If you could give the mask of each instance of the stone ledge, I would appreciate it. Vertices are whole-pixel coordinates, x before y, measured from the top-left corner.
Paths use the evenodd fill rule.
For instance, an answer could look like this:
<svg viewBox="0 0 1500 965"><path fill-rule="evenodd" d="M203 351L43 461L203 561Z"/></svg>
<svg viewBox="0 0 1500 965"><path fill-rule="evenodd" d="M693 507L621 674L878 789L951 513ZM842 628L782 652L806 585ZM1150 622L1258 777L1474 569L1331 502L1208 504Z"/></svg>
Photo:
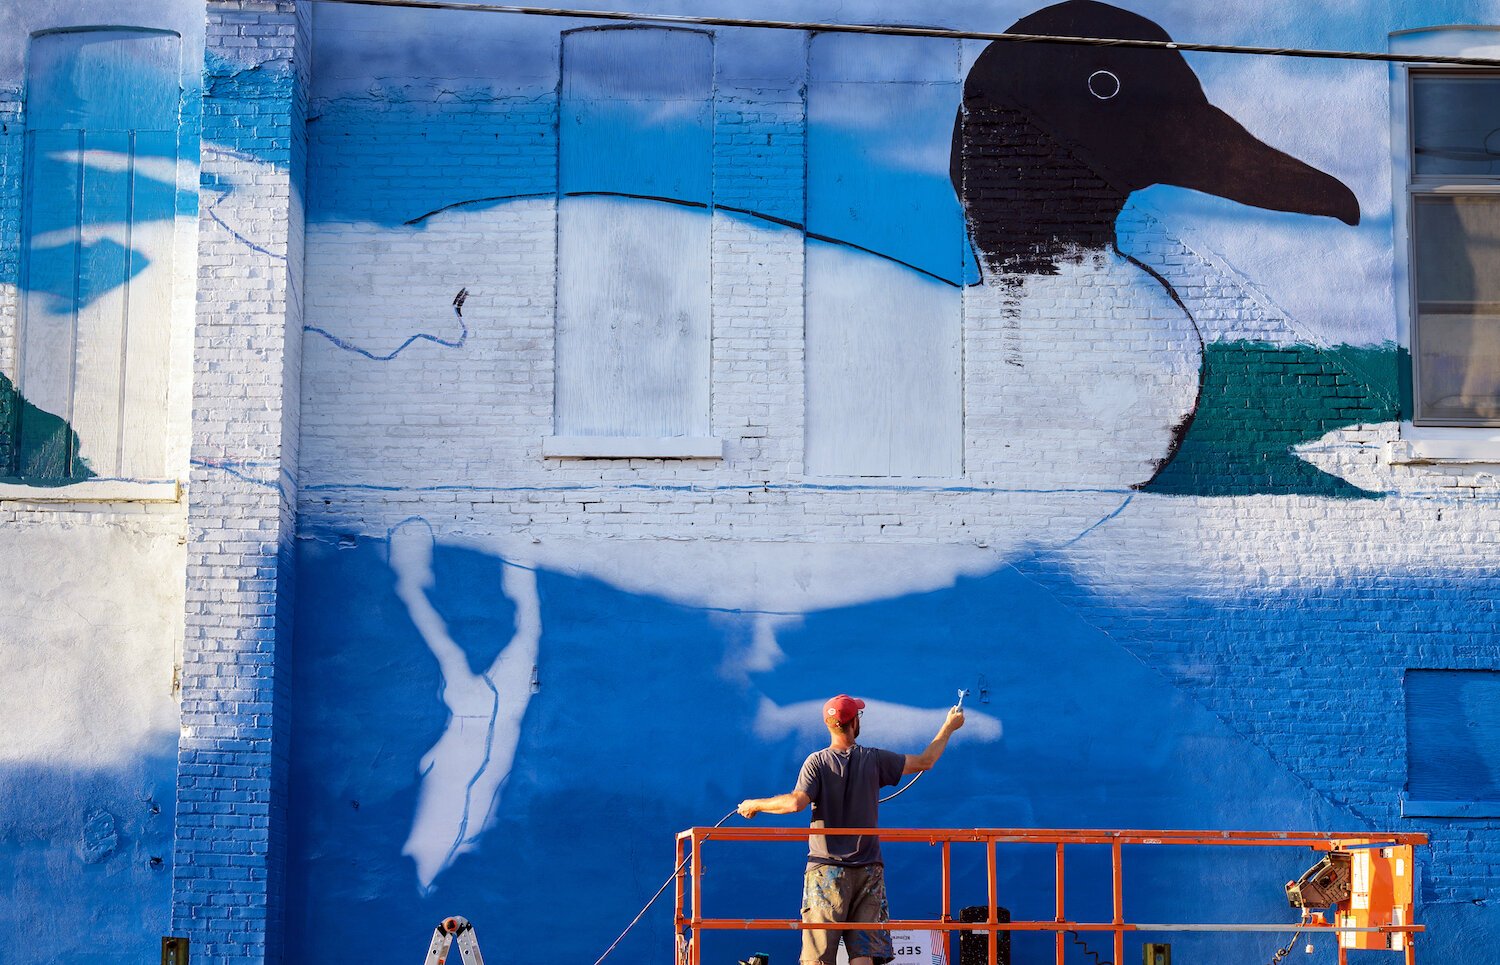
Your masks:
<svg viewBox="0 0 1500 965"><path fill-rule="evenodd" d="M1470 441L1447 439L1402 439L1386 443L1386 459L1390 465L1500 465L1500 440L1488 439L1477 439Z"/></svg>
<svg viewBox="0 0 1500 965"><path fill-rule="evenodd" d="M1411 799L1403 795L1401 802L1401 812L1403 818L1429 818L1438 817L1480 819L1488 819L1500 817L1500 801L1440 801Z"/></svg>
<svg viewBox="0 0 1500 965"><path fill-rule="evenodd" d="M723 459L723 440L716 437L612 437L590 436L549 436L542 439L542 454L544 458L600 458Z"/></svg>
<svg viewBox="0 0 1500 965"><path fill-rule="evenodd" d="M0 501L18 501L32 503L106 503L139 502L172 503L180 501L181 489L178 480L144 481L98 480L80 482L57 486L36 486L17 483L0 483Z"/></svg>

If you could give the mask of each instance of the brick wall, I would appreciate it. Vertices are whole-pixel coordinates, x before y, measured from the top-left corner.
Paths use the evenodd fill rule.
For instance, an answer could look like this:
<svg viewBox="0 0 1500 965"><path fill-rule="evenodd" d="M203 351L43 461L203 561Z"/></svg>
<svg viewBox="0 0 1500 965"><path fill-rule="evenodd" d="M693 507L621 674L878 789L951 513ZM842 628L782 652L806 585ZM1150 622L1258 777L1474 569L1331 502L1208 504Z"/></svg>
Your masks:
<svg viewBox="0 0 1500 965"><path fill-rule="evenodd" d="M224 963L279 961L283 927L284 795L287 732L285 674L290 606L290 543L294 518L300 365L302 183L309 12L305 3L249 0L208 5L202 174L204 211L200 238L192 453L194 466L189 493L190 546L182 684L183 731L180 746L172 929L193 939L193 959Z"/></svg>
<svg viewBox="0 0 1500 965"><path fill-rule="evenodd" d="M1472 582L1475 543L1492 540L1494 480L1483 473L1390 465L1381 448L1395 436L1394 352L1321 344L1236 272L1141 209L1129 208L1118 224L1122 248L1170 284L1209 344L1197 430L1163 479L1142 493L1085 481L1049 496L1038 491L1062 433L1037 432L1005 399L1010 337L1027 284L1000 279L964 293L966 471L961 478L928 483L806 476L802 461L806 385L802 352L802 240L798 231L722 210L713 216L712 428L725 442L724 461L542 460L539 441L551 432L551 309L554 282L553 203L545 198L491 202L423 220L421 233L392 232L330 210L339 196L391 189L384 178L402 170L401 131L445 139L475 198L546 192L555 157L545 91L494 104L426 94L413 82L370 131L353 98L320 105L311 165L327 220L309 229L307 325L326 330L307 337L299 529L308 539L378 537L414 514L451 539L497 538L551 560L600 540L721 540L734 544L981 546L1003 559L1028 559L1026 573L1285 767L1321 797L1373 827L1432 829L1436 843L1425 899L1452 902L1488 889L1490 824L1456 826L1400 818L1400 673L1405 666L1493 665L1497 654L1472 621L1446 625L1419 600L1493 598L1487 582ZM715 94L715 203L798 220L805 138L802 92L795 86L720 82ZM1095 297L1105 313L1174 310L1167 298L1124 300L1102 291L1054 309L1063 314ZM1098 198L1069 205L1081 173L1060 186L1056 217L1091 216ZM1234 603L1243 586L1284 594L1279 610ZM461 284L470 290L461 328L446 305ZM1112 444L1103 433L1065 441L1079 451ZM1430 635L1408 615L1420 610L1437 624ZM421 104L425 123L406 116Z"/></svg>

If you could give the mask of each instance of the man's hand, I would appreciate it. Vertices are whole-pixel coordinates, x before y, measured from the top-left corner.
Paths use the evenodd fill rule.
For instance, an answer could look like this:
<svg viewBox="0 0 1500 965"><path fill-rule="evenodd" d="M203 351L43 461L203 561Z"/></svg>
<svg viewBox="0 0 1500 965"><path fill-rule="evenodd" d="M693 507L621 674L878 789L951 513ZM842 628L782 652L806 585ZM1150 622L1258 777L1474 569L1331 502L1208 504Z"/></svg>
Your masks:
<svg viewBox="0 0 1500 965"><path fill-rule="evenodd" d="M964 725L964 713L956 704L949 711L935 738L921 755L906 755L902 775L918 773L930 769L941 756L951 735Z"/></svg>
<svg viewBox="0 0 1500 965"><path fill-rule="evenodd" d="M741 802L736 809L739 814L748 819L752 818L759 813L784 814L796 813L806 808L811 801L806 793L800 790L793 790L792 792L763 799L747 799Z"/></svg>

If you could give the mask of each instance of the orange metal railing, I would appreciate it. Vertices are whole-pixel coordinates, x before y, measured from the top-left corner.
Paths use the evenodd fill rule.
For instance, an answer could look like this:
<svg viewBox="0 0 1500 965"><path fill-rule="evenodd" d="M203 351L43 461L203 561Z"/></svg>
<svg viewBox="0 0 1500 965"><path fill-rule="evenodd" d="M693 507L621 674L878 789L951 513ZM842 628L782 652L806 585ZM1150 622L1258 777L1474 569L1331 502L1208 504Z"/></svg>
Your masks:
<svg viewBox="0 0 1500 965"><path fill-rule="evenodd" d="M719 828L694 827L676 835L676 928L679 965L701 965L701 939L705 930L934 930L942 933L946 960L951 963L950 933L958 931L986 931L990 965L997 963L998 934L1002 931L1054 932L1056 965L1064 965L1065 932L1112 932L1115 964L1122 965L1126 932L1248 931L1291 932L1298 926L1275 923L1260 924L1132 923L1124 920L1124 872L1121 853L1124 846L1306 847L1317 851L1378 849L1382 859L1402 869L1408 888L1398 899L1388 922L1356 923L1356 918L1341 914L1328 923L1319 916L1300 925L1305 933L1332 932L1340 935L1338 962L1346 965L1348 947L1373 935L1393 936L1390 946L1405 951L1405 965L1416 965L1413 935L1426 929L1415 922L1409 870L1413 868L1413 846L1427 844L1426 834L1328 834L1313 832L1183 831L1048 829L903 829ZM705 917L702 905L703 851L707 841L795 841L815 834L876 835L884 842L917 842L942 847L941 918L936 920L896 919L883 923L812 924L793 919ZM1010 844L1055 845L1055 917L1051 920L998 921L997 846ZM1109 845L1111 853L1113 915L1108 922L1075 921L1067 919L1064 898L1066 848L1075 845ZM981 922L954 922L951 912L951 848L954 843L983 845L986 851L988 919Z"/></svg>

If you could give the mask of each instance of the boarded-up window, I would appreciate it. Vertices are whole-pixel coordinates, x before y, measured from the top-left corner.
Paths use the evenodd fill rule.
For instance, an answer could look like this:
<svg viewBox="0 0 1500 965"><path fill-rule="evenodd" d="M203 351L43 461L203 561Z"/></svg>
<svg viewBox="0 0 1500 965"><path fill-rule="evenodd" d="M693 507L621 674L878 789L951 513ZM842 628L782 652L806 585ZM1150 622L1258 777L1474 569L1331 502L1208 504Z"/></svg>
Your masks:
<svg viewBox="0 0 1500 965"><path fill-rule="evenodd" d="M27 81L21 320L16 387L28 404L16 409L15 445L6 473L39 480L66 480L86 477L161 478L165 473L166 412L176 183L179 47L176 35L136 30L91 30L41 35L31 43Z"/></svg>
<svg viewBox="0 0 1500 965"><path fill-rule="evenodd" d="M947 146L962 87L957 42L823 34L813 37L810 55L808 103L806 302L806 466L811 474L893 477L956 476L962 471L961 300L955 282L963 278L965 238L948 179Z"/></svg>
<svg viewBox="0 0 1500 965"><path fill-rule="evenodd" d="M575 30L563 36L560 124L555 432L564 436L682 437L709 434L711 174L713 46L709 35L695 31L634 27Z"/></svg>
<svg viewBox="0 0 1500 965"><path fill-rule="evenodd" d="M1407 793L1412 800L1458 804L1473 802L1500 803L1500 671L1411 670L1406 673Z"/></svg>

